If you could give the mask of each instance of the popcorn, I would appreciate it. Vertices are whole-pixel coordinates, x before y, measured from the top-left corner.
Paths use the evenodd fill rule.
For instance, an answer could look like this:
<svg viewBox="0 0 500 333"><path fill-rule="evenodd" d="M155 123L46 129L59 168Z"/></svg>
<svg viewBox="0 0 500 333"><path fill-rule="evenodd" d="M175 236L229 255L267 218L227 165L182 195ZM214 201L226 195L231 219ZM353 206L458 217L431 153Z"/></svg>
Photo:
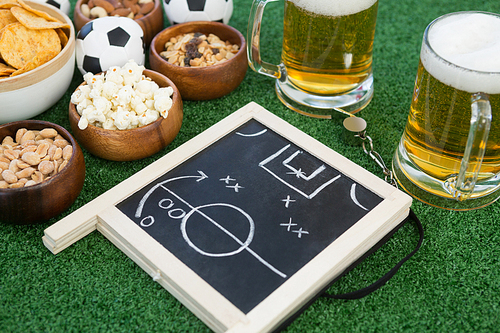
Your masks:
<svg viewBox="0 0 500 333"><path fill-rule="evenodd" d="M173 102L171 97L173 93L173 87L159 87L158 84L142 74L145 68L131 60L122 67L112 67L105 73L98 74L86 73L83 77L86 84L79 87L71 96L71 103L75 104L77 111L81 116L78 126L83 131L89 124L111 130L122 130L135 128L149 124L157 120L160 116L167 118L168 112L172 106Z"/></svg>

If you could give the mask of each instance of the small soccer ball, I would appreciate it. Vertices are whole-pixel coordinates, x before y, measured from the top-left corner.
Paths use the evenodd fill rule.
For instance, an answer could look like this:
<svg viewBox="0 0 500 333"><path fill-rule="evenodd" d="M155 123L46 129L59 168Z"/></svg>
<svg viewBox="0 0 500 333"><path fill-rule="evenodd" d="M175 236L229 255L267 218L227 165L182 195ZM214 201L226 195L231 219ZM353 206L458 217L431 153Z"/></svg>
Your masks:
<svg viewBox="0 0 500 333"><path fill-rule="evenodd" d="M233 0L163 0L165 13L167 17L172 25L192 21L214 21L228 24L228 23L233 11Z"/></svg>
<svg viewBox="0 0 500 333"><path fill-rule="evenodd" d="M44 3L49 4L57 8L67 15L69 15L71 5L69 0L32 0L32 1L40 3Z"/></svg>
<svg viewBox="0 0 500 333"><path fill-rule="evenodd" d="M140 25L130 18L114 16L109 16L95 19L85 24L77 34L75 50L77 66L82 74L89 72L96 74L106 70L113 66L124 66L129 60L133 60L139 65L143 65L145 61L145 47L143 37L144 33Z"/></svg>

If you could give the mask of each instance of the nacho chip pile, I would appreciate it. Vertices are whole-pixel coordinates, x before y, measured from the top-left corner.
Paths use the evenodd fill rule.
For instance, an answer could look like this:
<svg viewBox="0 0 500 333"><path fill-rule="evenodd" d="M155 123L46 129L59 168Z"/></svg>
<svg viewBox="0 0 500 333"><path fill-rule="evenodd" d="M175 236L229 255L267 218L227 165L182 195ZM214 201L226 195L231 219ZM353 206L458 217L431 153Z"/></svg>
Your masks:
<svg viewBox="0 0 500 333"><path fill-rule="evenodd" d="M44 12L35 9L26 4L23 0L0 0L0 79L6 78L21 74L33 69L47 62L56 56L68 42L68 38L63 29L70 29L69 25L64 23Z"/></svg>

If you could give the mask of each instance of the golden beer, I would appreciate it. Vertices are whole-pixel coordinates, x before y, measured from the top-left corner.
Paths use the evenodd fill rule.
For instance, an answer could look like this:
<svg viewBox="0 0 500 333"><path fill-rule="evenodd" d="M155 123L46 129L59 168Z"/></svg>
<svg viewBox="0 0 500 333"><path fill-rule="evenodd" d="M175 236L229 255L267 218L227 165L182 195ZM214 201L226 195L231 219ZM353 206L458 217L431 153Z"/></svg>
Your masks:
<svg viewBox="0 0 500 333"><path fill-rule="evenodd" d="M403 137L404 148L411 159L422 171L431 176L444 181L458 173L467 142L470 127L471 109L471 92L461 90L443 83L432 76L420 61L415 86L415 91L411 106L410 113ZM490 178L500 171L500 118L493 116L485 152L478 180ZM488 95L492 110L500 110L500 93Z"/></svg>
<svg viewBox="0 0 500 333"><path fill-rule="evenodd" d="M285 0L285 16L282 55L283 64L286 68L289 81L296 86L309 93L320 95L338 95L355 89L368 78L371 73L373 42L374 38L378 4L378 0Z"/></svg>
<svg viewBox="0 0 500 333"><path fill-rule="evenodd" d="M425 202L441 207L453 209L469 209L481 207L495 201L500 195L500 15L481 12L461 12L446 15L436 20L428 26L424 35L409 117L400 143L393 160L393 169L400 184L417 198ZM433 199L432 195L440 197Z"/></svg>

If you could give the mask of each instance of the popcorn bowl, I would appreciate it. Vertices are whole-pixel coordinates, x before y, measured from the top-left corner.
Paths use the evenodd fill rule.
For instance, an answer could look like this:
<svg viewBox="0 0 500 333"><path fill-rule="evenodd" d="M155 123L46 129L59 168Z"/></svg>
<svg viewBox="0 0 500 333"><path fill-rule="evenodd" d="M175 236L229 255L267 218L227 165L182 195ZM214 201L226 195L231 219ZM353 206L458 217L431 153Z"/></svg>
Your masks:
<svg viewBox="0 0 500 333"><path fill-rule="evenodd" d="M96 156L104 159L116 161L129 161L141 159L155 154L168 145L175 139L182 125L183 113L183 106L179 91L173 82L163 75L154 71L145 69L142 73L157 83L159 87L172 87L173 93L171 97L173 102L168 114L167 118L160 117L155 121L144 126L131 129L119 130L106 129L90 124L83 130L78 127L81 117L77 111L76 106L70 100L69 109L69 120L72 131L76 139L87 151ZM85 85L84 81L80 86Z"/></svg>
<svg viewBox="0 0 500 333"><path fill-rule="evenodd" d="M150 12L143 16L134 20L142 27L144 34L144 41L146 46L148 46L153 38L157 33L163 29L163 25L164 21L161 3L162 0L154 0L154 7ZM81 8L82 4L88 4L89 0L78 0L75 5L73 14L73 18L75 23L75 27L77 32L87 23L91 21L91 19L85 16L82 12ZM121 1L119 1L108 2L111 3L117 3Z"/></svg>
<svg viewBox="0 0 500 333"><path fill-rule="evenodd" d="M175 83L179 90L183 100L209 100L221 97L228 94L238 87L243 80L245 76L248 66L246 51L246 43L242 34L237 30L232 27L219 22L199 21L194 21L173 25L163 30L154 37L151 43L149 53L149 60L151 68L167 76ZM159 54L165 50L165 44L173 37L183 34L196 32L201 33L206 35L213 34L220 38L221 41L228 41L239 46L239 51L230 59L214 65L203 67L183 67L176 65L170 63Z"/></svg>
<svg viewBox="0 0 500 333"><path fill-rule="evenodd" d="M7 135L15 138L16 133L19 129L24 128L28 130L41 130L47 128L55 129L61 136L71 144L72 148L72 153L65 167L54 175L38 184L30 186L17 188L0 188L0 222L22 225L40 223L57 216L72 205L82 190L85 178L85 164L83 154L81 149L76 141L66 129L59 125L45 121L31 120L23 120L0 125L0 144Z"/></svg>
<svg viewBox="0 0 500 333"><path fill-rule="evenodd" d="M73 25L69 17L52 5L25 0L24 2L35 9L45 12L61 21L70 25L70 29L63 29L68 38L68 42L58 55L46 63L34 69L22 74L0 80L0 124L31 118L47 110L57 102L64 94L67 90L70 84L74 73L75 61L75 33Z"/></svg>

